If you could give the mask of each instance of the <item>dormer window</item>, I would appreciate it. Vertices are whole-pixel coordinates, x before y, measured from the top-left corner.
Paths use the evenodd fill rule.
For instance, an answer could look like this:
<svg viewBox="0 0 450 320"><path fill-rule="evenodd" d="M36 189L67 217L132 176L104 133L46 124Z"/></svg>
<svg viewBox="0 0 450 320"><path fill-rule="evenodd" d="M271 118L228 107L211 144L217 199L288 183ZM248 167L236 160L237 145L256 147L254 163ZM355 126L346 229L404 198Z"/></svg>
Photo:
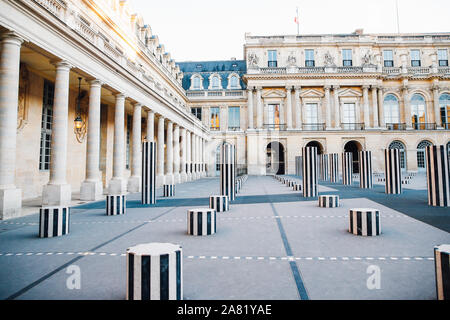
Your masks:
<svg viewBox="0 0 450 320"><path fill-rule="evenodd" d="M212 79L212 89L219 89L219 78L216 76L215 75Z"/></svg>
<svg viewBox="0 0 450 320"><path fill-rule="evenodd" d="M214 73L210 75L209 80L209 88L207 89L213 90L217 90L222 89L222 86L220 76L218 73Z"/></svg>
<svg viewBox="0 0 450 320"><path fill-rule="evenodd" d="M194 74L191 78L191 86L189 90L203 90L202 81L202 77L198 74Z"/></svg>
<svg viewBox="0 0 450 320"><path fill-rule="evenodd" d="M230 80L230 87L233 88L238 88L238 78L236 76L232 76Z"/></svg>
<svg viewBox="0 0 450 320"><path fill-rule="evenodd" d="M200 89L200 79L197 77L196 77L192 80L194 80L193 87L193 88L197 90Z"/></svg>

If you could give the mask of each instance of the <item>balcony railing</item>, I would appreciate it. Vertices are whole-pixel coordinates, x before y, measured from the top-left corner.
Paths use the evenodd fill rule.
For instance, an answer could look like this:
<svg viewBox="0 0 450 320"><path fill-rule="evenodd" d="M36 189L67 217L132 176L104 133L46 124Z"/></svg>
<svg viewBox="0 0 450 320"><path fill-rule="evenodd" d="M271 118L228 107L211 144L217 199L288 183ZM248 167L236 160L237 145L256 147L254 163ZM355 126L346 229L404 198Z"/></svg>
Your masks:
<svg viewBox="0 0 450 320"><path fill-rule="evenodd" d="M210 131L220 131L220 127L210 127Z"/></svg>
<svg viewBox="0 0 450 320"><path fill-rule="evenodd" d="M436 130L436 124L434 123L413 123L412 126L414 130Z"/></svg>
<svg viewBox="0 0 450 320"><path fill-rule="evenodd" d="M442 127L446 130L450 130L450 123L442 123Z"/></svg>
<svg viewBox="0 0 450 320"><path fill-rule="evenodd" d="M323 123L311 123L309 124L303 124L302 126L303 130L308 131L324 131L325 129L325 124Z"/></svg>
<svg viewBox="0 0 450 320"><path fill-rule="evenodd" d="M364 130L364 127L365 129L364 123L341 123L341 128L344 130Z"/></svg>
<svg viewBox="0 0 450 320"><path fill-rule="evenodd" d="M229 126L228 129L228 131L239 131L241 130L240 126Z"/></svg>
<svg viewBox="0 0 450 320"><path fill-rule="evenodd" d="M265 124L263 125L264 129L273 130L277 130L282 131L286 130L286 124Z"/></svg>
<svg viewBox="0 0 450 320"><path fill-rule="evenodd" d="M210 90L212 91L206 90L188 90L185 94L189 97L195 98L200 97L243 97L244 95L244 90L240 90L234 89L229 90L223 89L225 90Z"/></svg>
<svg viewBox="0 0 450 320"><path fill-rule="evenodd" d="M404 123L386 123L386 129L389 130L406 130L406 124Z"/></svg>

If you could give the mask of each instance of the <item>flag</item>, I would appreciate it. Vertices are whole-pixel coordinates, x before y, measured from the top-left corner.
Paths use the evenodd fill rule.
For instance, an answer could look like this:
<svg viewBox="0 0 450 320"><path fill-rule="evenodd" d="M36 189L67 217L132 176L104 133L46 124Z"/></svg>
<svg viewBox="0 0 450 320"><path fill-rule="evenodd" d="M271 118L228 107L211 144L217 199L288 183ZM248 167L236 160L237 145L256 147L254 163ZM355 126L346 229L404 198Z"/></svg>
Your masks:
<svg viewBox="0 0 450 320"><path fill-rule="evenodd" d="M298 24L299 24L299 22L298 17L295 17L294 20L295 23Z"/></svg>

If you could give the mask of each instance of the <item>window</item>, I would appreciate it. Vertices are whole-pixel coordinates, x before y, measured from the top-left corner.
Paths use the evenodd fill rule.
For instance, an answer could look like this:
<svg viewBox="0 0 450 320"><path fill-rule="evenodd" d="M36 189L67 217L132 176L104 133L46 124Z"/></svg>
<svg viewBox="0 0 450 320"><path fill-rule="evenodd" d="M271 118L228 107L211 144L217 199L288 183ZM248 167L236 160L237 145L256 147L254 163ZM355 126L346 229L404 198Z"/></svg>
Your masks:
<svg viewBox="0 0 450 320"><path fill-rule="evenodd" d="M220 85L219 78L218 76L213 76L211 80L211 88L214 89L220 89Z"/></svg>
<svg viewBox="0 0 450 320"><path fill-rule="evenodd" d="M344 103L343 108L343 123L346 124L354 124L356 123L356 119L355 104L353 103Z"/></svg>
<svg viewBox="0 0 450 320"><path fill-rule="evenodd" d="M314 50L310 49L306 49L305 52L305 66L308 67L313 67L315 66L314 55Z"/></svg>
<svg viewBox="0 0 450 320"><path fill-rule="evenodd" d="M200 77L197 76L193 78L193 88L194 90L198 90L201 89L200 80L201 80Z"/></svg>
<svg viewBox="0 0 450 320"><path fill-rule="evenodd" d="M390 94L385 97L383 104L384 112L384 119L386 124L399 124L400 121L399 104L398 100L394 95ZM394 127L393 129L399 129Z"/></svg>
<svg viewBox="0 0 450 320"><path fill-rule="evenodd" d="M419 67L421 66L420 55L420 50L415 50L417 49L410 51L411 62L411 66L414 67Z"/></svg>
<svg viewBox="0 0 450 320"><path fill-rule="evenodd" d="M412 124L414 129L425 129L425 125L426 121L426 107L425 100L422 95L418 94L414 94L411 99L411 110Z"/></svg>
<svg viewBox="0 0 450 320"><path fill-rule="evenodd" d="M305 124L317 124L318 120L318 105L315 103L306 103L305 108Z"/></svg>
<svg viewBox="0 0 450 320"><path fill-rule="evenodd" d="M238 77L236 76L231 76L230 81L230 88L234 89L239 88L238 81Z"/></svg>
<svg viewBox="0 0 450 320"><path fill-rule="evenodd" d="M442 125L445 129L450 129L450 94L445 93L440 96L439 100L440 108L440 113L441 117Z"/></svg>
<svg viewBox="0 0 450 320"><path fill-rule="evenodd" d="M200 107L193 107L195 108L191 108L191 113L195 116L201 121L202 119L202 108Z"/></svg>
<svg viewBox="0 0 450 320"><path fill-rule="evenodd" d="M280 106L277 104L269 104L268 107L268 125L269 129L279 129L280 123Z"/></svg>
<svg viewBox="0 0 450 320"><path fill-rule="evenodd" d="M54 89L54 85L52 82L45 80L44 83L43 102L42 111L41 128L40 151L39 166L39 170L50 170L51 145L52 126L53 110Z"/></svg>
<svg viewBox="0 0 450 320"><path fill-rule="evenodd" d="M448 56L447 49L439 49L438 52L438 65L441 66L448 66Z"/></svg>
<svg viewBox="0 0 450 320"><path fill-rule="evenodd" d="M129 169L130 167L130 141L131 131L132 121L132 117L131 115L127 115L126 122L127 122L126 139L126 169Z"/></svg>
<svg viewBox="0 0 450 320"><path fill-rule="evenodd" d="M400 166L403 170L404 169L406 168L405 153L405 147L403 143L399 141L395 140L397 141L393 141L389 146L389 149L399 149L400 151Z"/></svg>
<svg viewBox="0 0 450 320"><path fill-rule="evenodd" d="M424 169L425 167L425 150L427 146L431 146L432 144L432 143L426 140L424 140L419 143L417 147L417 164L419 169Z"/></svg>
<svg viewBox="0 0 450 320"><path fill-rule="evenodd" d="M220 121L219 117L220 113L220 108L218 107L211 107L210 110L210 129L213 130L220 130Z"/></svg>
<svg viewBox="0 0 450 320"><path fill-rule="evenodd" d="M393 55L393 51L391 50L384 50L383 53L384 67L392 67L394 66Z"/></svg>
<svg viewBox="0 0 450 320"><path fill-rule="evenodd" d="M268 53L268 67L277 67L277 51L275 50L269 50Z"/></svg>
<svg viewBox="0 0 450 320"><path fill-rule="evenodd" d="M352 66L352 50L350 49L344 49L342 50L343 66Z"/></svg>
<svg viewBox="0 0 450 320"><path fill-rule="evenodd" d="M239 130L240 128L240 107L229 107L228 110L228 129L231 130Z"/></svg>
<svg viewBox="0 0 450 320"><path fill-rule="evenodd" d="M221 146L219 145L216 150L216 175L217 177L220 173L220 154Z"/></svg>

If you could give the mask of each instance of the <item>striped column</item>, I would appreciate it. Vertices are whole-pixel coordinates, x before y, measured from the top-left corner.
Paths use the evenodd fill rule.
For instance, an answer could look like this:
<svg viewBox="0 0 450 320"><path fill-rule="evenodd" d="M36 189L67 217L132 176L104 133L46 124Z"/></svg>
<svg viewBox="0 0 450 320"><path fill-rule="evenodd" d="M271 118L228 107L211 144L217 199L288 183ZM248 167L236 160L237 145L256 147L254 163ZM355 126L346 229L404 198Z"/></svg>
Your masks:
<svg viewBox="0 0 450 320"><path fill-rule="evenodd" d="M323 155L319 155L320 161L320 179L323 181L328 181L329 179L329 163L328 158L329 160L328 154L321 154Z"/></svg>
<svg viewBox="0 0 450 320"><path fill-rule="evenodd" d="M385 149L385 194L401 194L402 192L401 176L400 155L400 149Z"/></svg>
<svg viewBox="0 0 450 320"><path fill-rule="evenodd" d="M317 147L302 147L302 154L303 164L302 168L303 196L306 197L317 197L318 193L317 180Z"/></svg>
<svg viewBox="0 0 450 320"><path fill-rule="evenodd" d="M183 300L183 279L182 246L168 243L150 243L148 244L141 244L127 249L127 283L126 300Z"/></svg>
<svg viewBox="0 0 450 320"><path fill-rule="evenodd" d="M119 195L106 195L106 214L109 216L117 215L121 215L126 213L126 195L121 194Z"/></svg>
<svg viewBox="0 0 450 320"><path fill-rule="evenodd" d="M206 208L199 208L197 209L192 209L188 210L187 215L187 233L190 235L202 236L216 234L216 212L214 209Z"/></svg>
<svg viewBox="0 0 450 320"><path fill-rule="evenodd" d="M163 197L171 197L175 196L175 185L173 184L166 184L164 185L163 186Z"/></svg>
<svg viewBox="0 0 450 320"><path fill-rule="evenodd" d="M333 154L329 154L329 164L330 176L330 180L332 183L336 183L339 182L339 154L337 153L331 153Z"/></svg>
<svg viewBox="0 0 450 320"><path fill-rule="evenodd" d="M293 185L293 191L302 191L302 185L297 183Z"/></svg>
<svg viewBox="0 0 450 320"><path fill-rule="evenodd" d="M337 195L320 195L319 198L319 207L329 208L338 207L339 207L339 196Z"/></svg>
<svg viewBox="0 0 450 320"><path fill-rule="evenodd" d="M342 177L343 185L352 185L353 175L353 154L349 152L346 152L342 153Z"/></svg>
<svg viewBox="0 0 450 320"><path fill-rule="evenodd" d="M300 176L301 178L302 172L302 156L299 156L295 157L295 174L296 176Z"/></svg>
<svg viewBox="0 0 450 320"><path fill-rule="evenodd" d="M215 210L217 212L224 212L229 210L229 206L228 197L225 195L213 195L215 196L210 196L210 208Z"/></svg>
<svg viewBox="0 0 450 320"><path fill-rule="evenodd" d="M362 188L369 189L373 187L372 176L373 176L372 169L372 155L371 151L359 151L359 170L360 184L360 188Z"/></svg>
<svg viewBox="0 0 450 320"><path fill-rule="evenodd" d="M437 298L439 300L450 300L450 244L442 244L444 245L435 246L434 249L435 271L436 286Z"/></svg>
<svg viewBox="0 0 450 320"><path fill-rule="evenodd" d="M141 179L142 186L141 188L142 192L142 196L141 198L142 204L156 204L156 142L144 142L142 149L142 181Z"/></svg>
<svg viewBox="0 0 450 320"><path fill-rule="evenodd" d="M379 211L375 209L363 208L359 208L357 209L351 209L349 213L349 232L356 235L367 236L375 236L381 234L380 221L380 216Z"/></svg>
<svg viewBox="0 0 450 320"><path fill-rule="evenodd" d="M449 182L450 176L448 158L445 146L443 145L437 146L426 146L426 157L427 177L428 199L428 204L432 206L449 207L450 205L450 197Z"/></svg>
<svg viewBox="0 0 450 320"><path fill-rule="evenodd" d="M221 145L220 152L220 189L221 195L227 195L230 201L234 201L236 192L235 189L235 158L235 149L234 145L226 143Z"/></svg>
<svg viewBox="0 0 450 320"><path fill-rule="evenodd" d="M56 207L46 206L40 208L39 223L39 238L47 238L61 236L69 233L70 217L70 207Z"/></svg>

